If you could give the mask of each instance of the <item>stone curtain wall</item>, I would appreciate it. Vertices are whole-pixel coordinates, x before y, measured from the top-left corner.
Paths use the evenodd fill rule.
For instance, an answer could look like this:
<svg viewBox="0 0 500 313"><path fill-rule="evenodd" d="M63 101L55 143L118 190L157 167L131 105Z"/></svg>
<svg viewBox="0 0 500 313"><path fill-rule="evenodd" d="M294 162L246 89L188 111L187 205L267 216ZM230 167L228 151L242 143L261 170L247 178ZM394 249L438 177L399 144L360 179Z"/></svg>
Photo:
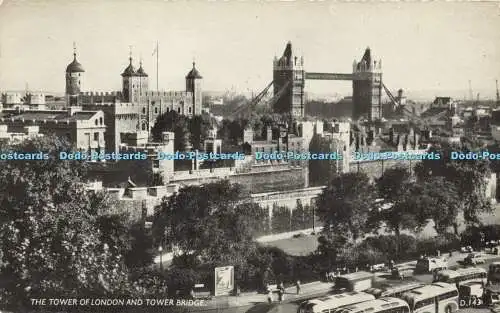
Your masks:
<svg viewBox="0 0 500 313"><path fill-rule="evenodd" d="M381 176L386 169L398 166L404 167L408 169L413 173L415 167L419 160L383 160L385 161L378 160L373 161L351 162L349 168L350 166L350 172L362 172L366 173L369 177L373 179L381 177Z"/></svg>
<svg viewBox="0 0 500 313"><path fill-rule="evenodd" d="M257 173L241 174L228 177L231 182L241 184L246 189L253 194L256 193L260 193L276 191L284 191L303 188L305 187L305 182L303 173L304 169L300 168L293 168L287 170Z"/></svg>

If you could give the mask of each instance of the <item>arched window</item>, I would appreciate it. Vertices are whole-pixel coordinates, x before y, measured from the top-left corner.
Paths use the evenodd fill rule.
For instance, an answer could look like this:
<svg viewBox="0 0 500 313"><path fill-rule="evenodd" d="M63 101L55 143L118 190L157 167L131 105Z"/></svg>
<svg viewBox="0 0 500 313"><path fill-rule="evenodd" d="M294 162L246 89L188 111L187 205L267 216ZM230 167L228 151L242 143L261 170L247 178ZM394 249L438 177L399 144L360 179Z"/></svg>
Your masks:
<svg viewBox="0 0 500 313"><path fill-rule="evenodd" d="M143 114L146 114L146 108L143 108L142 111Z"/></svg>
<svg viewBox="0 0 500 313"><path fill-rule="evenodd" d="M156 106L155 110L155 114L158 114L158 108Z"/></svg>
<svg viewBox="0 0 500 313"><path fill-rule="evenodd" d="M103 126L103 119L101 116L99 120L101 126L102 124Z"/></svg>
<svg viewBox="0 0 500 313"><path fill-rule="evenodd" d="M98 124L98 120L96 118L95 123L96 127Z"/></svg>
<svg viewBox="0 0 500 313"><path fill-rule="evenodd" d="M142 130L145 131L146 129L146 124L144 123L142 123Z"/></svg>
<svg viewBox="0 0 500 313"><path fill-rule="evenodd" d="M189 107L189 113L192 113L192 107Z"/></svg>
<svg viewBox="0 0 500 313"><path fill-rule="evenodd" d="M177 111L180 115L181 112L181 110L180 106L177 110Z"/></svg>

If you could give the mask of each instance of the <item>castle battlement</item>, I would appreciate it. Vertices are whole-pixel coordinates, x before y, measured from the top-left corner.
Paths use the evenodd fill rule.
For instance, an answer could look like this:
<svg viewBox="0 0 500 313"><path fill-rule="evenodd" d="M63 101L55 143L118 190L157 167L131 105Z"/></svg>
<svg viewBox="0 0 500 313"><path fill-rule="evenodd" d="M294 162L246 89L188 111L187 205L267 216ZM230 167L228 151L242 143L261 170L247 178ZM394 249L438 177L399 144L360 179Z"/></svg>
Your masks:
<svg viewBox="0 0 500 313"><path fill-rule="evenodd" d="M287 63L285 59L278 59L276 56L273 62L273 69L276 70L303 70L304 68L304 61L303 57L297 58L293 59L288 62Z"/></svg>
<svg viewBox="0 0 500 313"><path fill-rule="evenodd" d="M380 73L381 73L382 69L382 61L380 60L375 60L369 64L364 60L360 60L362 61L358 62L354 59L353 66L353 73L369 72Z"/></svg>
<svg viewBox="0 0 500 313"><path fill-rule="evenodd" d="M147 96L158 97L183 97L188 96L192 94L191 92L181 91L150 91L143 93Z"/></svg>
<svg viewBox="0 0 500 313"><path fill-rule="evenodd" d="M91 91L87 91L85 92L81 92L80 95L85 96L112 96L119 97L123 94L121 92L117 91L107 92Z"/></svg>

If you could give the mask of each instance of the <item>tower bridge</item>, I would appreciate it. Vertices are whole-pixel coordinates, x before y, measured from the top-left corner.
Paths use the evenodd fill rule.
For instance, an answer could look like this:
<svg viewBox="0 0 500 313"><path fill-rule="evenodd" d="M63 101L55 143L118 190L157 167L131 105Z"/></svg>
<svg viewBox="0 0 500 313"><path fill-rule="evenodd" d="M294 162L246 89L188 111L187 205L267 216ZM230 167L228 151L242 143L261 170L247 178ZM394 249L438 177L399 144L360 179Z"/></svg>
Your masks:
<svg viewBox="0 0 500 313"><path fill-rule="evenodd" d="M353 73L337 73L307 72L304 68L304 58L293 55L292 43L288 41L282 56L274 58L273 67L273 81L248 104L244 104L235 109L231 115L235 117L250 113L263 99L272 85L274 93L273 98L267 102L267 106L272 108L274 113L288 114L291 119L302 118L304 114L306 80L323 80L352 81L353 92L352 96L353 102L352 119L357 120L364 119L370 121L382 119L382 91L386 92L396 108L399 104L382 81L382 60L373 60L369 46L365 51L361 59L353 62Z"/></svg>

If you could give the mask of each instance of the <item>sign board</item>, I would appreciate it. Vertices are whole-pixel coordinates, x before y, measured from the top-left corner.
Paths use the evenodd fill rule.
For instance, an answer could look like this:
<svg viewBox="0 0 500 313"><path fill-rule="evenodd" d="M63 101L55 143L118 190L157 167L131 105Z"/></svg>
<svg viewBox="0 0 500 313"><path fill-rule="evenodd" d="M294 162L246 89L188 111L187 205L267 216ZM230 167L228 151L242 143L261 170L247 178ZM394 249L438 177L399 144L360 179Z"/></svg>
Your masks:
<svg viewBox="0 0 500 313"><path fill-rule="evenodd" d="M219 267L215 268L215 283L214 294L215 296L224 295L229 295L234 289L234 266L227 266L225 267Z"/></svg>

